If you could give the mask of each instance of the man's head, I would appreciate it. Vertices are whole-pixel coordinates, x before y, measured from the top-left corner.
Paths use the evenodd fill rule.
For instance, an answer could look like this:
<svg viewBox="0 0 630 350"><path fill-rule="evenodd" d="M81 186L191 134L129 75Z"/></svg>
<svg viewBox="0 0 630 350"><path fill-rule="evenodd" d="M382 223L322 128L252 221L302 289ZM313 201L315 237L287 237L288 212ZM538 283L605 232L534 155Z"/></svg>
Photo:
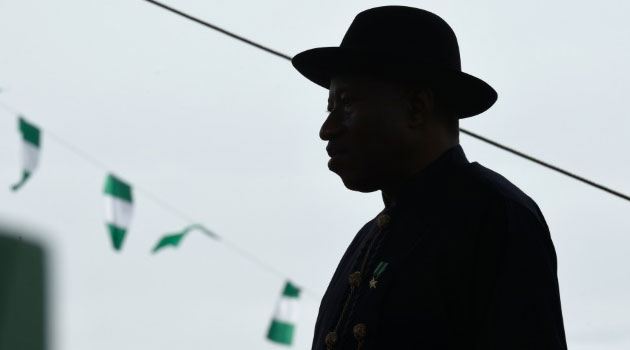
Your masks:
<svg viewBox="0 0 630 350"><path fill-rule="evenodd" d="M426 166L431 161L447 149L458 143L458 116L449 110L448 104L440 100L439 90L417 83L403 82L365 75L353 76L340 75L333 78L329 90L328 110L329 114L320 130L320 137L328 142L327 151L330 156L329 168L340 176L346 186L352 190L367 192L392 188Z"/></svg>
<svg viewBox="0 0 630 350"><path fill-rule="evenodd" d="M404 6L383 6L363 11L356 16L338 47L317 48L301 52L292 59L293 66L312 82L330 90L330 114L321 129L320 137L328 142L328 152L333 156L328 166L341 177L348 188L365 192L391 187L421 169L448 148L458 143L458 119L480 114L492 106L497 98L496 91L484 81L461 71L461 64L457 39L452 29L442 18L428 11Z"/></svg>

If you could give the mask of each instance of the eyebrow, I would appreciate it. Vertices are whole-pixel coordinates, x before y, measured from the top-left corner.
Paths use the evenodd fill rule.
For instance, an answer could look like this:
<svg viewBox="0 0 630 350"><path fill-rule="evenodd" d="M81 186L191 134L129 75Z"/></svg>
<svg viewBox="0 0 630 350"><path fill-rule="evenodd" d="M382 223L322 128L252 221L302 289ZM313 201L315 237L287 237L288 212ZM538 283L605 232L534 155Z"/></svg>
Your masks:
<svg viewBox="0 0 630 350"><path fill-rule="evenodd" d="M353 90L352 87L348 86L343 86L334 91L336 92L334 94L336 97L345 93L351 92ZM327 109L330 113L331 109L331 105L334 101L335 98L332 97L330 93L327 101L328 105L327 104Z"/></svg>

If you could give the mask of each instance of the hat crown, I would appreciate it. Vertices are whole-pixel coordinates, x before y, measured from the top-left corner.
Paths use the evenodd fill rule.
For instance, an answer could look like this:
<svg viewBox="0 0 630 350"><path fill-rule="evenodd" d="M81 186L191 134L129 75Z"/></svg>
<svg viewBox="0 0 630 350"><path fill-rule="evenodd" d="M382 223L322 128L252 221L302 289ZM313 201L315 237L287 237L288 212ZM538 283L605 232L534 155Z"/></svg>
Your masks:
<svg viewBox="0 0 630 350"><path fill-rule="evenodd" d="M493 88L481 79L461 71L459 48L455 34L449 25L440 17L430 12L420 9L402 6L383 6L363 11L356 16L346 33L340 46L315 48L300 53L293 57L292 64L297 70L314 83L328 89L336 76L351 75L364 75L403 82L418 83L431 87L452 112L460 118L464 118L480 114L492 106L497 99L497 93Z"/></svg>
<svg viewBox="0 0 630 350"><path fill-rule="evenodd" d="M363 11L356 16L346 33L339 47L341 47L380 52L397 60L418 61L454 70L461 71L461 65L458 42L455 33L447 23L440 17L426 10L403 6L384 6Z"/></svg>

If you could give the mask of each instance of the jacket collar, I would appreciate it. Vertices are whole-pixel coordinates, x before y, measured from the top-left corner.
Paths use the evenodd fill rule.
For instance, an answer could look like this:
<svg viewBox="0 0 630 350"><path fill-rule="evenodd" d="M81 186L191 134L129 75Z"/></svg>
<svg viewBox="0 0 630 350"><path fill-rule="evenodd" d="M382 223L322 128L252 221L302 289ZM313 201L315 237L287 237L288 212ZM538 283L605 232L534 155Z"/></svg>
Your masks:
<svg viewBox="0 0 630 350"><path fill-rule="evenodd" d="M386 210L409 204L411 202L420 200L419 196L427 192L428 189L434 189L440 185L450 173L469 164L463 149L460 145L456 145L446 151L422 170L411 177L399 190L394 200L390 200L383 193L382 195Z"/></svg>

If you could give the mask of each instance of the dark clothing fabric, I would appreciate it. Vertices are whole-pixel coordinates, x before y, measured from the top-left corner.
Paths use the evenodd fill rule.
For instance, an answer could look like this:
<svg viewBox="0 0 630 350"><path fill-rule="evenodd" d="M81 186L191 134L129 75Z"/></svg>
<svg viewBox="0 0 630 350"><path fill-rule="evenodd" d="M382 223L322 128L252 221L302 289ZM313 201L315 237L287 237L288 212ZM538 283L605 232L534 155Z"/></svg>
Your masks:
<svg viewBox="0 0 630 350"><path fill-rule="evenodd" d="M321 303L313 340L313 350L326 349L326 336L339 323L334 349L357 349L359 345L352 328L359 323L365 324L365 336L360 348L364 350L383 349L462 349L489 350L494 349L525 350L566 349L557 275L556 255L545 219L534 201L502 176L474 162L469 164L461 147L457 145L446 152L411 180L399 193L394 204L387 203L380 215L389 215L390 223L373 246L358 288L354 292L340 321L340 314L350 292L348 276L358 270L371 239L379 230L376 218L367 223L357 234L339 263ZM369 285L375 269L383 263L388 263L378 277L375 289Z"/></svg>

